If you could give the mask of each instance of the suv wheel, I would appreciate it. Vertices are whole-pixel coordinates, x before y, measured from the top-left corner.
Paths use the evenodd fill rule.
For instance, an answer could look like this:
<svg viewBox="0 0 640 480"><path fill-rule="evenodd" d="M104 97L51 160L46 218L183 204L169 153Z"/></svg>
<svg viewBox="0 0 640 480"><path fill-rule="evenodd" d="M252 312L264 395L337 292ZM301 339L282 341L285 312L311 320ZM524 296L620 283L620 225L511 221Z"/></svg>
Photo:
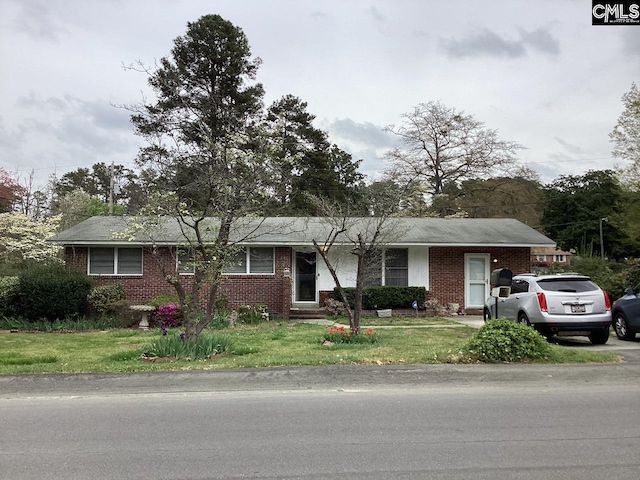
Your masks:
<svg viewBox="0 0 640 480"><path fill-rule="evenodd" d="M609 337L609 327L608 329L592 331L589 336L589 338L592 344L597 345L605 344Z"/></svg>
<svg viewBox="0 0 640 480"><path fill-rule="evenodd" d="M617 336L620 340L633 340L635 337L635 333L631 332L628 326L628 322L625 315L621 312L617 312L614 316L613 321L613 325L615 332Z"/></svg>
<svg viewBox="0 0 640 480"><path fill-rule="evenodd" d="M531 326L531 324L529 320L527 315L523 312L520 312L519 316L518 314L518 322L525 325L530 326Z"/></svg>

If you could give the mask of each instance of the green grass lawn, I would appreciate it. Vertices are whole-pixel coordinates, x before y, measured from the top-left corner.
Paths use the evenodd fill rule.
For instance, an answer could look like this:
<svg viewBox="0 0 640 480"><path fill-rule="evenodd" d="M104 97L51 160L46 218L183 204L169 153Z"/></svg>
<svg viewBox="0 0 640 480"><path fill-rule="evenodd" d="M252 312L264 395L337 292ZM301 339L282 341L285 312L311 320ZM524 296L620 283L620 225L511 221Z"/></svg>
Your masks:
<svg viewBox="0 0 640 480"><path fill-rule="evenodd" d="M142 361L141 356L147 346L160 336L160 331L119 330L79 333L0 333L0 374L66 372L135 372L161 370L186 370L305 365L362 364L429 364L455 361L455 355L476 330L470 327L388 328L379 330L380 341L375 344L341 344L326 346L320 342L327 328L320 325L290 322L270 322L255 326L240 326L210 332L230 336L234 346L232 352L202 361ZM610 362L619 360L615 354L566 348L553 345L550 361L554 363ZM411 325L415 319L376 319L381 325ZM361 324L372 325L367 318ZM433 320L417 319L423 321L422 325Z"/></svg>

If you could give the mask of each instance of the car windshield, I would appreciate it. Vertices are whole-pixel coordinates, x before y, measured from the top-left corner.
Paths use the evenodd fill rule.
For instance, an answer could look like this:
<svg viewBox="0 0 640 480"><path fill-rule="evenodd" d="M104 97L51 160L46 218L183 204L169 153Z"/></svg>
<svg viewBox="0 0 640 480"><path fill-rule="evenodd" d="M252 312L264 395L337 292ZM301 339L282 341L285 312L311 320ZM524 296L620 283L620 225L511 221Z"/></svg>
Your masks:
<svg viewBox="0 0 640 480"><path fill-rule="evenodd" d="M542 279L537 282L540 287L541 288L546 291L565 292L575 293L599 290L599 288L596 284L589 280L576 278L553 278L551 279Z"/></svg>

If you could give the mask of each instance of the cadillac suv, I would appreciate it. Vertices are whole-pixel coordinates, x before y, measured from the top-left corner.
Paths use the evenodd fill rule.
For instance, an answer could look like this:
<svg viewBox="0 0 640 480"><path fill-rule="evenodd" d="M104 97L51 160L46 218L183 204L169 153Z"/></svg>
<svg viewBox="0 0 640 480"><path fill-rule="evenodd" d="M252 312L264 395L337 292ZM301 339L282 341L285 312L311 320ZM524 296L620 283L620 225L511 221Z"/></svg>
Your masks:
<svg viewBox="0 0 640 480"><path fill-rule="evenodd" d="M608 341L611 322L611 305L608 295L586 276L575 274L542 275L522 274L513 277L509 296L505 298L489 297L485 303L484 310L485 321L491 318L507 318L533 327L543 335L550 339L553 335L564 336L588 336L592 344L603 344Z"/></svg>

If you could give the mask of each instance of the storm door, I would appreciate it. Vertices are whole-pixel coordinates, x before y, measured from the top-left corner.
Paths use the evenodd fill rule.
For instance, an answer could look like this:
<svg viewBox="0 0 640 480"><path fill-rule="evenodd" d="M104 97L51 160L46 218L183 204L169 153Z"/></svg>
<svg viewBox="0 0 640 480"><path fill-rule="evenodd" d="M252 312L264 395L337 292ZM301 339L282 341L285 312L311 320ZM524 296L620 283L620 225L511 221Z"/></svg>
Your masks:
<svg viewBox="0 0 640 480"><path fill-rule="evenodd" d="M317 273L316 268L316 252L295 252L295 302L317 302L316 293L317 293L316 284Z"/></svg>
<svg viewBox="0 0 640 480"><path fill-rule="evenodd" d="M465 254L465 308L482 308L486 299L489 295L489 274L490 256L487 254Z"/></svg>

